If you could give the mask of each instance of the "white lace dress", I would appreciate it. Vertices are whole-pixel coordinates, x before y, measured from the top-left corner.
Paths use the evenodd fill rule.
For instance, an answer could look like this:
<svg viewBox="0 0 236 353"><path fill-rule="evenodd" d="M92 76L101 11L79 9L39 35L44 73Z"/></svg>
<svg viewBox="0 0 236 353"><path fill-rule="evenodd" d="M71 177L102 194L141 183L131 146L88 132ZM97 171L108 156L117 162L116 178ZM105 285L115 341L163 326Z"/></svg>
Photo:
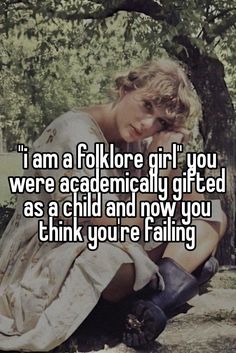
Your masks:
<svg viewBox="0 0 236 353"><path fill-rule="evenodd" d="M67 339L85 319L97 303L102 292L123 263L134 263L136 275L134 289L139 290L158 274L158 268L148 257L142 246L136 243L101 243L97 251L88 250L85 243L41 243L38 238L38 218L25 218L22 214L22 205L25 200L42 200L46 205L49 200L63 201L68 196L57 191L52 194L43 193L37 194L23 194L19 195L15 213L0 241L0 350L47 351L52 349ZM75 153L75 147L80 142L87 142L90 152L94 151L94 142L107 142L98 126L87 113L69 111L53 121L34 144L33 151L46 152L57 152L61 157L64 152ZM70 171L60 168L56 170L38 170L30 169L26 171L26 175L35 176L53 176L57 182L64 175L91 175L92 171L88 169L81 170L75 169ZM102 175L111 176L114 172L110 170L101 170ZM103 199L108 200L117 196L106 194Z"/></svg>

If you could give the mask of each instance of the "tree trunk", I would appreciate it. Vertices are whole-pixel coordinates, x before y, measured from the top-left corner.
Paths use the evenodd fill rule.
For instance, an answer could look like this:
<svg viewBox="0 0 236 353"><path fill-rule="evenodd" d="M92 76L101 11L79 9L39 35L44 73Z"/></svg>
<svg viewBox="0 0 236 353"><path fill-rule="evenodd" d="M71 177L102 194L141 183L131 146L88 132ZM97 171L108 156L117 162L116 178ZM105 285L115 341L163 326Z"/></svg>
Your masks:
<svg viewBox="0 0 236 353"><path fill-rule="evenodd" d="M191 74L191 79L202 102L203 108L203 120L201 123L200 129L204 142L205 153L210 152L217 152L219 161L218 170L209 170L205 172L214 176L219 176L219 167L226 167L227 171L227 179L226 177L227 190L225 194L211 195L211 198L220 198L222 201L222 206L227 216L228 224L227 230L225 235L221 242L217 255L221 265L235 265L235 247L236 243L235 232L235 197L236 145L235 141L236 137L236 116L230 95L224 80L224 69L223 65L217 58L213 58L205 54L201 54L197 47L193 46L188 38L180 36L176 38L175 42L182 45L187 49L188 55L186 55L186 50L179 53L175 53L175 47L167 48L168 51L182 61L187 65Z"/></svg>
<svg viewBox="0 0 236 353"><path fill-rule="evenodd" d="M225 195L219 195L222 200L223 207L228 219L228 225L227 232L221 243L218 252L218 257L221 264L228 265L235 265L235 173L235 165L236 157L235 153L236 147L235 141L236 135L235 127L236 117L231 98L224 80L224 68L221 62L217 59L206 56L200 56L196 65L192 67L192 81L202 101L203 107L203 120L201 128L201 132L204 140L205 152L217 152L218 155L219 167L226 167L227 171L227 176L226 180L227 190ZM216 177L219 173L219 170L209 170L210 174Z"/></svg>

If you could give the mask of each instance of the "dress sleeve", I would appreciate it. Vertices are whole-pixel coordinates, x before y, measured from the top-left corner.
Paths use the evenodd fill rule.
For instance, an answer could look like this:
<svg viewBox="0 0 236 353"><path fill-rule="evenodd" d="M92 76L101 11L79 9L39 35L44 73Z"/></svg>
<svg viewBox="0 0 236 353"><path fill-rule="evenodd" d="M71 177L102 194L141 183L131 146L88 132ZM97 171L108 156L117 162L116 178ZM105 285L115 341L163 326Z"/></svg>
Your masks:
<svg viewBox="0 0 236 353"><path fill-rule="evenodd" d="M77 169L76 152L76 147L78 143L85 142L88 147L86 153L94 152L95 143L104 143L107 147L108 144L100 129L90 116L85 113L71 111L64 114L52 122L39 138L33 145L33 152L55 152L58 154L59 164L58 169L39 169L40 173L45 177L51 176L56 180L57 187L52 196L48 195L48 199L53 199L60 203L66 200L72 200L72 193L64 194L66 193L61 193L58 187L60 178L64 176L71 177L76 177L80 178L86 176L91 179L95 174L95 170L86 168L84 165L83 169ZM62 155L68 151L73 157L73 168L68 169L62 168ZM100 172L101 177L109 177L117 175L118 171L114 169L101 169ZM103 193L102 198L103 204L109 200L119 200L119 195L110 193ZM78 199L82 196L80 193Z"/></svg>

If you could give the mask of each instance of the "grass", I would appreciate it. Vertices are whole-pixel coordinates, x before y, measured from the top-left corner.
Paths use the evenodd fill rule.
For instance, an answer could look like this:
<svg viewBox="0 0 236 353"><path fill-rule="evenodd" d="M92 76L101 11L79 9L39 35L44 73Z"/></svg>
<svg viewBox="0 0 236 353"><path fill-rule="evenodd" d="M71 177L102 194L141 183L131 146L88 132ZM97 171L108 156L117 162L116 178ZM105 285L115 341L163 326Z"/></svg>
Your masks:
<svg viewBox="0 0 236 353"><path fill-rule="evenodd" d="M230 288L232 289L236 289L236 271L234 270L230 271L225 271L217 273L217 275L213 277L213 278L211 281L211 285L215 288L221 288L226 289Z"/></svg>
<svg viewBox="0 0 236 353"><path fill-rule="evenodd" d="M236 321L236 312L234 309L230 310L220 309L216 311L208 314L205 314L205 319L206 321L211 320L219 322L223 321L226 322L231 322L235 323Z"/></svg>

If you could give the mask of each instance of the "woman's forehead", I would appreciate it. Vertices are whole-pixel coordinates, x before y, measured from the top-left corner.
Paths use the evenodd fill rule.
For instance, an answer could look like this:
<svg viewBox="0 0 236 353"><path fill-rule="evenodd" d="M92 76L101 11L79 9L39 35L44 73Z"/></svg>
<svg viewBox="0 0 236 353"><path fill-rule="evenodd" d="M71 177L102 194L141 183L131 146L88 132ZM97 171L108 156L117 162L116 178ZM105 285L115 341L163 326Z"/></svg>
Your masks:
<svg viewBox="0 0 236 353"><path fill-rule="evenodd" d="M151 102L152 104L156 106L160 104L161 100L163 100L163 96L159 93L155 91L149 90L147 90L143 88L140 88L134 91L137 97L141 100L147 100ZM171 100L171 96L169 99L170 100ZM167 100L169 100L168 99L166 96Z"/></svg>
<svg viewBox="0 0 236 353"><path fill-rule="evenodd" d="M147 100L151 102L155 106L158 99L158 95L153 92L148 92L142 89L138 89L134 91L136 98L141 101L143 100Z"/></svg>

